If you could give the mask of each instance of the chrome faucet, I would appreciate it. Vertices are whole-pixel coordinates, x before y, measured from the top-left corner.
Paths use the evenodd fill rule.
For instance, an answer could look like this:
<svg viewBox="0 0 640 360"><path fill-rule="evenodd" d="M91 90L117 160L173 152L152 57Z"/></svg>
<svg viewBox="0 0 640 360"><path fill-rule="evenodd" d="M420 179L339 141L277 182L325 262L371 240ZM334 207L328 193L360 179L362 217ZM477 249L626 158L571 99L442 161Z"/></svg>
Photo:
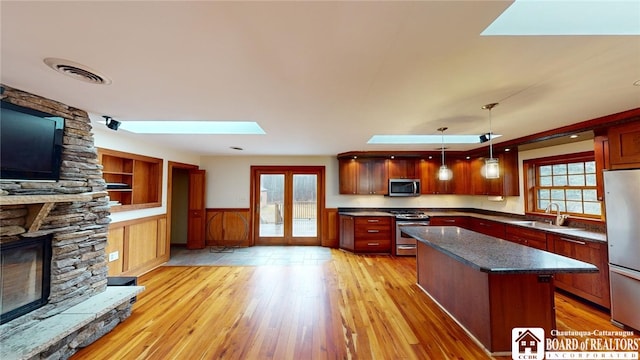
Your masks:
<svg viewBox="0 0 640 360"><path fill-rule="evenodd" d="M564 214L560 214L560 209L558 204L553 202L546 207L545 212L546 213L551 213L553 205L555 205L556 209L556 216L555 225L560 226L562 225L568 216Z"/></svg>

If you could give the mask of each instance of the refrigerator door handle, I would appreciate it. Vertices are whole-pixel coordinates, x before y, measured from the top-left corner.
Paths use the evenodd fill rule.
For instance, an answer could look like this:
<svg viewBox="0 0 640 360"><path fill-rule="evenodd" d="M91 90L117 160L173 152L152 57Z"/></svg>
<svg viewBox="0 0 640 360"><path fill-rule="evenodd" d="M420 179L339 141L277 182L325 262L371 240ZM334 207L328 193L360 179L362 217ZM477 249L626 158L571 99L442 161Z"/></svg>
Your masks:
<svg viewBox="0 0 640 360"><path fill-rule="evenodd" d="M610 264L610 271L621 275L630 278L640 281L640 275L636 274L622 268Z"/></svg>

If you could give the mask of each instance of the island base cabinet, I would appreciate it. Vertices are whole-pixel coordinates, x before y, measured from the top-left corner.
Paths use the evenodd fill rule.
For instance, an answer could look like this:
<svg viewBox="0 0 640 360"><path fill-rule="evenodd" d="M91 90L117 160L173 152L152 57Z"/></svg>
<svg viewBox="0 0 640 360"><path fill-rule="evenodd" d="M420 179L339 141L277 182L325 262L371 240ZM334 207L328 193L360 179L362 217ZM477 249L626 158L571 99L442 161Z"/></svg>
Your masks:
<svg viewBox="0 0 640 360"><path fill-rule="evenodd" d="M554 304L554 294L553 278L548 275L526 274L495 274L482 272L455 259L419 241L417 255L418 285L491 353L495 355L511 354L512 339L511 332L514 327L539 327L544 329L546 334L556 328Z"/></svg>

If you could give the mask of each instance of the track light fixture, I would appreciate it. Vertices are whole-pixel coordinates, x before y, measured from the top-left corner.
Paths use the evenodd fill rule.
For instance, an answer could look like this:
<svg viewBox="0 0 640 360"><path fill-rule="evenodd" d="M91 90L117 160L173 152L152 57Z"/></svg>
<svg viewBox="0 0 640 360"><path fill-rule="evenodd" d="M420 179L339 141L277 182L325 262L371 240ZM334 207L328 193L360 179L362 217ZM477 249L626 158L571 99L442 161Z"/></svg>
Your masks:
<svg viewBox="0 0 640 360"><path fill-rule="evenodd" d="M117 131L121 123L118 121L109 116L103 116L104 119L105 117L105 122L107 127L112 130Z"/></svg>

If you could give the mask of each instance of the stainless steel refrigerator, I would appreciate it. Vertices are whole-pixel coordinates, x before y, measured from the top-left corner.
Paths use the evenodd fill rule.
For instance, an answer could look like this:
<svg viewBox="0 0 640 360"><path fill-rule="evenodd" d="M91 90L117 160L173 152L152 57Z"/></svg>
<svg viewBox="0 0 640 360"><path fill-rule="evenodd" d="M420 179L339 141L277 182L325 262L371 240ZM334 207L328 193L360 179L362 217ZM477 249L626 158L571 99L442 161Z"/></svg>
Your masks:
<svg viewBox="0 0 640 360"><path fill-rule="evenodd" d="M607 233L611 295L611 312L612 322L640 330L640 190L640 169L635 170L617 170L604 172L604 181Z"/></svg>

